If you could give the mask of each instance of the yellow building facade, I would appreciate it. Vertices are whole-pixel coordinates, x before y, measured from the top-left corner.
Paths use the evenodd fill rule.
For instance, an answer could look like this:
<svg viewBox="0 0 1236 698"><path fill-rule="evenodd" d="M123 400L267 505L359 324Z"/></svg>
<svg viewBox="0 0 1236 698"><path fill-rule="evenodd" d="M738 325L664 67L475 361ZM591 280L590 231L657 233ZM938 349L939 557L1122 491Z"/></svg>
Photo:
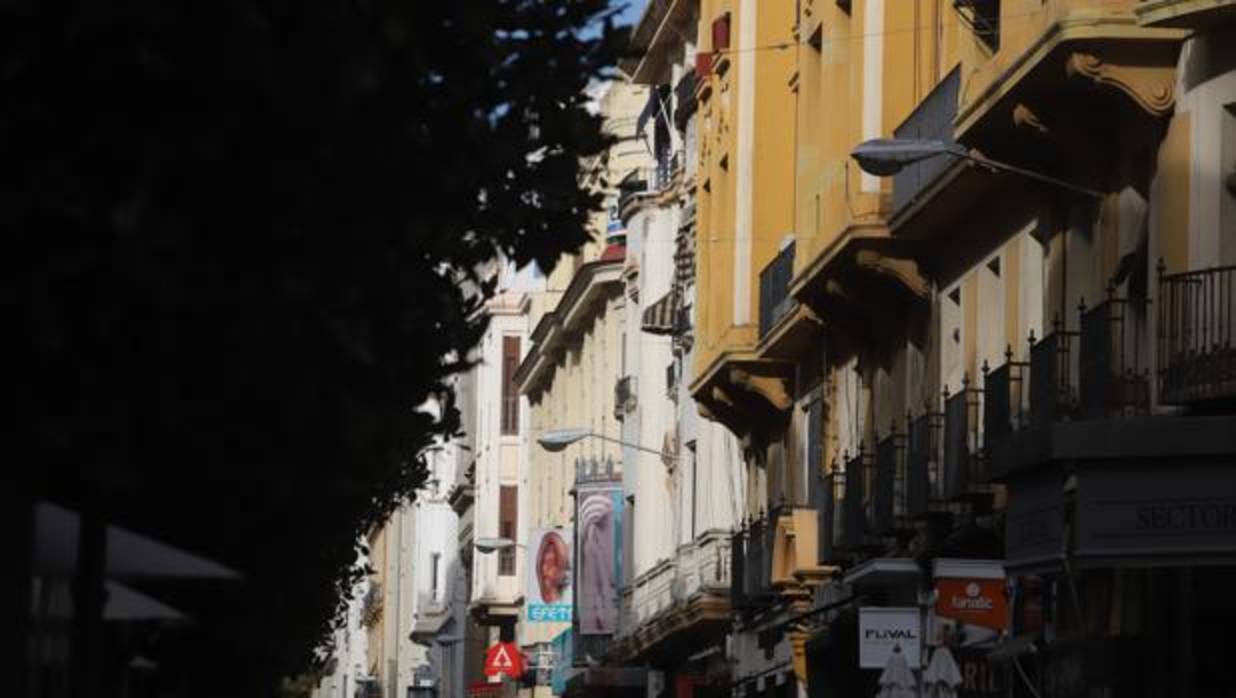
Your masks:
<svg viewBox="0 0 1236 698"><path fill-rule="evenodd" d="M1107 0L734 0L700 3L698 236L699 350L690 388L702 414L729 427L745 446L747 523L735 536L734 682L741 694L794 683L807 687L818 629L856 622L857 608L842 597L870 590L913 606L931 581L920 577L922 560L948 554L990 561L990 571L1026 564L1002 522L1028 505L1042 472L1062 473L1049 432L1059 420L1095 419L1095 429L1132 428L1120 417L1190 413L1178 377L1163 363L1195 329L1180 313L1217 327L1226 323L1188 294L1201 287L1228 300L1220 280L1236 252L1229 155L1236 112L1232 65L1219 58L1235 12L1231 2ZM873 173L860 167L855 148L875 140L935 143L938 154ZM836 690L866 692L858 667L849 667ZM1108 577L1095 573L1092 589L1111 589ZM1176 423L1159 421L1146 428L1173 429ZM807 613L817 626L792 621Z"/></svg>

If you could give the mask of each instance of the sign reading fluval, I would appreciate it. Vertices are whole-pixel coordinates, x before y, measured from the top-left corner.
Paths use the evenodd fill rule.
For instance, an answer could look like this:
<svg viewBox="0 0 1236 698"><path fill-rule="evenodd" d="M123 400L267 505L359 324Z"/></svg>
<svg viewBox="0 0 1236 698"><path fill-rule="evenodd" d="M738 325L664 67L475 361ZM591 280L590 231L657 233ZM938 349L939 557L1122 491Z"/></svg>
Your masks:
<svg viewBox="0 0 1236 698"><path fill-rule="evenodd" d="M894 607L890 608L862 607L859 616L859 663L861 668L874 669L883 669L895 651L900 651L910 669L918 669L921 664L921 616L917 607Z"/></svg>

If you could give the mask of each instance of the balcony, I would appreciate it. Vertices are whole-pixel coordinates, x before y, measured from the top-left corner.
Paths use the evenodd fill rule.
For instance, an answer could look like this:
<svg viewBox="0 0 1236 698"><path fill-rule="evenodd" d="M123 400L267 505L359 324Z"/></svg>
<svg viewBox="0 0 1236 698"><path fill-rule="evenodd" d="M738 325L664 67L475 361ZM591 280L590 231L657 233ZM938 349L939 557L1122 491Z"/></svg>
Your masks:
<svg viewBox="0 0 1236 698"><path fill-rule="evenodd" d="M772 329L795 308L796 302L788 292L794 269L795 242L791 240L760 273L760 314L759 318L761 339L767 336Z"/></svg>
<svg viewBox="0 0 1236 698"><path fill-rule="evenodd" d="M1140 5L1135 9L1140 24L1147 26L1175 27L1202 30L1236 19L1236 0L1140 0Z"/></svg>
<svg viewBox="0 0 1236 698"><path fill-rule="evenodd" d="M1236 399L1236 267L1221 267L1168 275L1159 263L1158 358L1159 402L1176 405L1195 405Z"/></svg>
<svg viewBox="0 0 1236 698"><path fill-rule="evenodd" d="M849 550L861 549L866 543L871 521L871 503L868 497L868 482L871 478L874 462L873 457L860 449L858 454L846 462L844 472L844 500L842 504L842 527L839 544Z"/></svg>
<svg viewBox="0 0 1236 698"><path fill-rule="evenodd" d="M908 521L907 482L907 434L898 433L895 429L887 436L876 444L874 479L872 483L870 529L879 536L893 533L904 528Z"/></svg>
<svg viewBox="0 0 1236 698"><path fill-rule="evenodd" d="M1140 339L1145 336L1147 302L1116 298L1113 290L1109 289L1107 299L1092 308L1080 307L1079 386L1079 412L1082 419L1097 419L1145 414L1149 413L1149 372L1146 366L1146 350L1142 348Z"/></svg>
<svg viewBox="0 0 1236 698"><path fill-rule="evenodd" d="M1013 353L1010 346L1005 353L1005 363L992 370L984 362L983 407L983 438L985 447L1005 440L1015 431L1028 422L1027 385L1030 363L1013 361Z"/></svg>
<svg viewBox="0 0 1236 698"><path fill-rule="evenodd" d="M684 642L690 644L692 638L681 636L686 632L699 630L707 626L728 623L730 616L730 591L731 537L727 531L711 530L701 534L692 542L679 547L674 558L663 561L637 578L622 592L618 635L619 653L628 659L652 653L666 652Z"/></svg>
<svg viewBox="0 0 1236 698"><path fill-rule="evenodd" d="M943 426L943 414L928 412L910 421L908 433L906 496L906 514L911 519L916 519L926 516L931 510L932 504L939 500L938 491L941 480L939 473L940 463L941 438Z"/></svg>
<svg viewBox="0 0 1236 698"><path fill-rule="evenodd" d="M731 597L734 607L748 612L767 606L774 598L771 575L775 527L770 525L768 516L761 516L747 522L733 535L731 545Z"/></svg>
<svg viewBox="0 0 1236 698"><path fill-rule="evenodd" d="M894 129L894 137L901 139L927 139L953 143L953 131L952 124L957 112L960 71L956 68L930 92L901 125ZM955 162L952 158L938 157L924 160L906 167L895 175L893 186L893 211L895 215L911 204Z"/></svg>
<svg viewBox="0 0 1236 698"><path fill-rule="evenodd" d="M1063 330L1057 318L1053 323L1053 332L1037 342L1031 332L1030 339L1029 426L1034 429L1042 429L1054 422L1072 415L1077 405L1076 391L1073 386L1071 353L1074 342L1078 339L1077 333Z"/></svg>
<svg viewBox="0 0 1236 698"><path fill-rule="evenodd" d="M620 421L624 419L625 415L635 410L637 402L637 378L633 376L626 376L621 378L616 382L614 390L614 417Z"/></svg>
<svg viewBox="0 0 1236 698"><path fill-rule="evenodd" d="M1001 461L1004 454L1002 449L1006 448L1013 434L1029 424L1028 393L1028 383L1030 363L1014 361L1011 346L1006 351L1004 364L992 370L984 363L983 404L983 460L984 470L981 479L985 481L991 478L991 468Z"/></svg>
<svg viewBox="0 0 1236 698"><path fill-rule="evenodd" d="M963 378L962 390L950 395L945 391L944 410L942 492L944 499L952 501L963 499L972 493L973 486L981 482L979 443L979 413L982 391L970 387L968 378Z"/></svg>
<svg viewBox="0 0 1236 698"><path fill-rule="evenodd" d="M620 215L635 198L648 192L650 176L648 172L641 168L629 171L618 184L618 210Z"/></svg>
<svg viewBox="0 0 1236 698"><path fill-rule="evenodd" d="M836 562L839 558L841 520L844 498L844 474L835 470L827 473L817 472L811 483L810 499L817 512L817 559L822 565Z"/></svg>

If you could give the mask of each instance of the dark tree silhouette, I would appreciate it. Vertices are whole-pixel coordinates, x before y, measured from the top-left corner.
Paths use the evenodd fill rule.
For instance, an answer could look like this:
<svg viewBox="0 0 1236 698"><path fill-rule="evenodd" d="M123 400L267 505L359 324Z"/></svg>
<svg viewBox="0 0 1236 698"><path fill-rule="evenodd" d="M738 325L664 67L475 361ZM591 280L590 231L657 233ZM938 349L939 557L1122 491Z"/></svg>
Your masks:
<svg viewBox="0 0 1236 698"><path fill-rule="evenodd" d="M242 585L175 584L157 590L195 615L192 631L168 632L147 650L193 695L273 694L276 678L302 669L337 609L337 591L347 586L355 539L423 481L422 449L458 427L452 411L440 422L415 409L430 397L449 397L445 382L482 327L472 313L484 291L468 275L499 254L547 268L585 239L585 217L599 202L578 187L581 159L603 149L599 120L588 112L585 88L613 63L617 33L593 28L606 16L607 0L218 0L184 3L150 0L105 3L0 1L0 211L11 281L5 288L17 353L9 399L21 421L25 456L5 467L6 534L19 561L29 500L48 497L219 559L247 575Z"/></svg>

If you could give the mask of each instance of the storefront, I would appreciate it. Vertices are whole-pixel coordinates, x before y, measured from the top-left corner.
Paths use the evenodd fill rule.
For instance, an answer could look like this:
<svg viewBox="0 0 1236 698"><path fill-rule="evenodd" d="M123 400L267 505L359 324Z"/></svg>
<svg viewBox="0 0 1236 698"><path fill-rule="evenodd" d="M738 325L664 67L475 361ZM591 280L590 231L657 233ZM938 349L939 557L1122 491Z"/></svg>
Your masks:
<svg viewBox="0 0 1236 698"><path fill-rule="evenodd" d="M1080 460L1069 467L1053 465L1008 480L1007 562L1012 580L1012 637L994 656L1015 689L1014 696L1039 694L1045 698L1069 698L1101 694L1123 696L1232 696L1228 635L1236 622L1236 468L1224 459Z"/></svg>

